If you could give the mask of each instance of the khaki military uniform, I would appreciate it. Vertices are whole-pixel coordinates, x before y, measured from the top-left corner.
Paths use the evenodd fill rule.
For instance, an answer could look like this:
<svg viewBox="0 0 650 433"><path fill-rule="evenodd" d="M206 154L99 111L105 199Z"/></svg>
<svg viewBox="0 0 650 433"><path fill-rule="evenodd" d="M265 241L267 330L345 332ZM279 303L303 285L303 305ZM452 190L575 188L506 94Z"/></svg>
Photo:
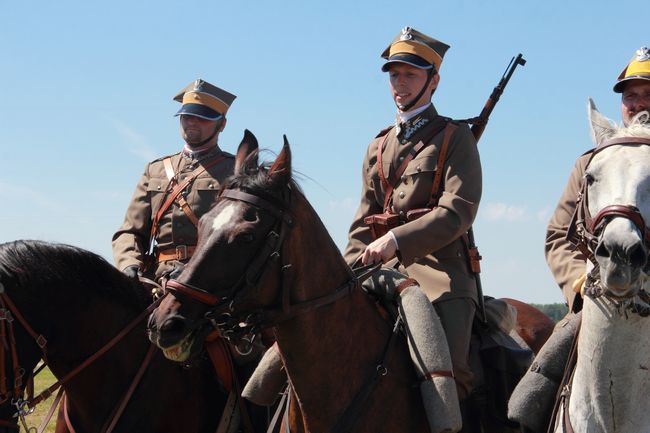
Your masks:
<svg viewBox="0 0 650 433"><path fill-rule="evenodd" d="M574 289L575 281L586 273L586 257L570 242L566 238L567 232L576 208L576 201L581 189L585 171L590 155L582 155L576 162L565 188L554 212L548 224L545 245L545 254L548 265L557 283L560 287L567 301L570 312L581 307L581 299Z"/></svg>
<svg viewBox="0 0 650 433"><path fill-rule="evenodd" d="M461 236L469 229L476 215L482 190L481 166L475 140L467 125L461 123L450 140L445 163L441 194L437 208L417 220L398 226L392 230L398 243L398 257L404 271L417 280L431 301L465 297L477 300L476 283L470 271ZM376 163L377 148L385 137L379 136L370 143L363 165L363 184L360 204L349 231L349 242L344 254L346 261L351 264L362 254L368 244L373 241L370 229L364 222L364 217L383 212L384 194ZM444 133L440 131L408 165L401 179L393 191L392 211L404 215L408 210L425 207L429 201L438 154ZM432 105L402 128L398 135L391 128L383 153L384 173L387 179L397 168L413 146L430 135L437 113ZM404 137L410 126L425 123L408 138Z"/></svg>
<svg viewBox="0 0 650 433"><path fill-rule="evenodd" d="M481 165L475 140L467 124L460 124L450 139L443 171L440 199L436 208L420 218L392 229L398 245L399 270L418 281L423 291L434 304L447 334L459 391L471 389L472 374L467 363L472 322L477 298L476 282L468 267L468 260L461 236L469 229L476 215L482 191ZM360 203L349 232L349 241L344 256L349 265L353 263L373 240L370 228L364 222L364 216L383 213L384 191L378 172L377 161L377 148L385 138L381 134L370 143L363 164L362 176L363 183ZM426 207L430 199L436 165L444 133L440 132L411 160L394 190L391 211L404 216L408 210ZM395 129L389 130L382 156L384 174L387 179L394 173L414 145L431 136L438 115L432 104L424 111L401 126L398 135ZM447 314L447 310L453 310L454 314Z"/></svg>
<svg viewBox="0 0 650 433"><path fill-rule="evenodd" d="M122 270L131 265L138 265L142 269L145 262L145 256L150 249L150 237L153 219L165 200L170 182L167 176L163 163L163 157L148 164L137 186L127 210L123 224L114 235L112 245L115 264L118 269ZM220 186L234 171L234 156L216 148L200 155L179 153L171 156L172 166L180 183L203 163L223 155L224 159L201 174L181 193L194 213L199 218L208 211L215 199ZM166 251L178 251L178 255L173 259L160 261L156 260L147 273L158 278L166 271L173 269L178 262L186 263L190 256L184 253L186 247L194 247L197 242L197 229L175 200L161 218L155 242L157 252Z"/></svg>

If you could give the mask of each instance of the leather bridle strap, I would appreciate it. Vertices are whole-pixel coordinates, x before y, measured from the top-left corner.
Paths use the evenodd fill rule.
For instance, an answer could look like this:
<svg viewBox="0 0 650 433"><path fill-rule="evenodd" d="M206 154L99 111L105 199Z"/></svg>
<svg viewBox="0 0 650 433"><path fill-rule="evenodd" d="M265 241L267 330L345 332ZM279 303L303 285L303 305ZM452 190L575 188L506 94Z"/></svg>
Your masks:
<svg viewBox="0 0 650 433"><path fill-rule="evenodd" d="M638 208L634 206L624 205L610 205L600 210L594 218L587 218L586 222L588 231L593 234L596 234L604 221L604 218L609 217L622 217L631 221L639 231L646 242L650 242L650 233L648 232L646 224Z"/></svg>
<svg viewBox="0 0 650 433"><path fill-rule="evenodd" d="M166 282L165 289L180 293L193 299L203 304L211 306L215 306L219 304L221 300L221 298L197 287L171 279Z"/></svg>
<svg viewBox="0 0 650 433"><path fill-rule="evenodd" d="M226 198L245 202L256 206L269 212L278 218L284 220L290 225L292 225L293 221L284 204L271 198L263 198L259 196L247 193L243 191L230 189L230 190L223 190L218 199L219 200Z"/></svg>
<svg viewBox="0 0 650 433"><path fill-rule="evenodd" d="M29 403L33 407L50 396L54 391L68 382L74 377L111 349L123 339L127 335L159 305L163 298L159 298L149 306L139 315L106 344L95 353L88 358L80 365L68 373L64 378L59 380L44 390Z"/></svg>

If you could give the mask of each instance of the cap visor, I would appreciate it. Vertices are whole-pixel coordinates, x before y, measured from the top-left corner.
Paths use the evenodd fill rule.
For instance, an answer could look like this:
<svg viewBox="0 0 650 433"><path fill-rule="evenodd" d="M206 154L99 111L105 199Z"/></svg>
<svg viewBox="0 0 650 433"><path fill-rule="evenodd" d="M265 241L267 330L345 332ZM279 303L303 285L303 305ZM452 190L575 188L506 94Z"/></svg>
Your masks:
<svg viewBox="0 0 650 433"><path fill-rule="evenodd" d="M183 115L189 115L201 118L208 120L217 120L224 116L213 109L204 105L198 104L184 104L174 116Z"/></svg>
<svg viewBox="0 0 650 433"><path fill-rule="evenodd" d="M386 73L389 69L390 64L395 63L401 63L408 64L417 68L422 69L430 69L434 67L432 65L422 58L416 55L410 54L396 54L387 59L386 63L382 67L382 71Z"/></svg>
<svg viewBox="0 0 650 433"><path fill-rule="evenodd" d="M650 76L631 76L623 79L619 81L614 85L613 90L614 92L618 93L622 93L624 90L624 88L628 81L639 80L641 80L650 81Z"/></svg>

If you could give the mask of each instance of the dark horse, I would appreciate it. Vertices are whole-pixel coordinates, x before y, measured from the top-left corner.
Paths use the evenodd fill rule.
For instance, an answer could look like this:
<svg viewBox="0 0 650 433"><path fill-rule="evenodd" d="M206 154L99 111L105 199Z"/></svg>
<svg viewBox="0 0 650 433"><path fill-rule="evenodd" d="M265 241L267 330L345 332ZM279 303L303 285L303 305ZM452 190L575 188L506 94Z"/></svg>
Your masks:
<svg viewBox="0 0 650 433"><path fill-rule="evenodd" d="M235 176L226 183L215 206L201 219L199 226L199 243L195 254L178 279L169 283L171 292L151 316L149 325L150 339L169 353L178 353L180 347L187 357L199 351L206 328L218 325L223 333L235 339L264 328L273 329L292 389L288 420L291 431L323 432L338 431L371 432L429 432L418 387L413 386L417 381L405 341L398 338L387 352L393 327L380 313L374 301L358 288L356 280L321 221L292 178L290 149L286 139L283 149L270 167L257 167L257 141L248 133L237 152Z"/></svg>
<svg viewBox="0 0 650 433"><path fill-rule="evenodd" d="M46 354L51 370L58 379L62 378L96 352L146 309L149 304L148 297L137 283L127 278L96 254L71 246L32 241L18 241L0 245L0 282L6 294L33 330L47 339ZM228 395L221 389L209 361L198 359L190 369L169 361L157 349L149 366L113 431L126 433L141 432L215 432ZM142 320L124 339L69 381L65 386L70 421L76 433L105 431L104 426L129 386L150 346L145 336L146 320ZM41 357L41 351L19 320L13 319L18 364L29 374ZM5 376L10 389L14 379L8 348L9 335L4 334ZM11 420L14 409L9 401L16 396L10 396L0 406L0 420ZM1 431L16 431L6 426Z"/></svg>

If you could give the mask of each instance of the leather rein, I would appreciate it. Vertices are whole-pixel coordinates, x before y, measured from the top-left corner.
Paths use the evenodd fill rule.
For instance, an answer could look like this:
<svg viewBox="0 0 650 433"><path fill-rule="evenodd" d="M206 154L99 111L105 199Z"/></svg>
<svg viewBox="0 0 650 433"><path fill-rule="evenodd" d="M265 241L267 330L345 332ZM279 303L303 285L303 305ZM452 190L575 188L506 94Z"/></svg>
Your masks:
<svg viewBox="0 0 650 433"><path fill-rule="evenodd" d="M208 323L220 332L222 336L232 342L238 351L246 353L252 343L252 337L261 330L272 327L298 316L332 303L348 295L359 286L359 279L350 271L350 279L327 295L292 304L290 298L292 264L283 264L280 269L280 276L282 288L280 306L275 308L266 308L247 312L238 310L238 304L249 288L257 287L268 268L283 257L282 248L289 231L294 226L294 219L289 210L292 189L287 188L282 201L271 197L264 197L239 190L223 190L217 200L233 200L247 203L269 212L276 218L276 223L268 233L264 245L248 264L247 270L236 283L219 296L213 294L204 289L174 280L167 281L165 289L174 294L181 294L210 307L197 327Z"/></svg>
<svg viewBox="0 0 650 433"><path fill-rule="evenodd" d="M274 203L264 198L238 190L224 190L218 200L226 199L242 201L269 211L278 219L276 223L267 236L267 242L257 255L252 260L247 272L227 291L225 296L217 296L201 288L173 280L167 281L166 289L174 294L180 294L213 308L206 313L202 322L209 322L240 350L238 346L243 334L247 335L257 333L263 329L275 326L290 319L333 303L352 293L367 278L381 267L380 263L359 268L357 274L349 268L349 280L329 293L310 300L294 303L290 302L290 276L291 264L282 264L280 275L282 290L280 307L254 311L248 313L238 312L236 306L243 288L257 286L269 263L282 258L282 246L288 232L295 222L288 210L290 202L290 188L283 204ZM330 433L345 433L350 431L366 403L382 377L387 374L389 358L402 325L400 317L398 317L383 351L381 359L373 374L358 391L356 396L330 429ZM289 404L285 409L285 428L289 433L287 419ZM278 419L278 415L284 408L280 405L273 419ZM413 280L409 279L404 283L413 284ZM273 431L274 423L269 426L269 431ZM252 337L245 341L252 343ZM247 317L242 319L242 313Z"/></svg>
<svg viewBox="0 0 650 433"><path fill-rule="evenodd" d="M29 432L35 430L40 433L46 428L63 394L63 386L120 342L157 307L162 299L158 299L128 324L114 337L96 352L62 378L58 380L35 397L25 395L23 387L23 378L26 372L19 364L17 346L14 331L14 323L16 319L35 342L41 351L42 367L29 375L32 379L44 367L49 365L47 357L47 340L43 335L35 332L0 284L0 336L2 344L0 348L0 403L4 403L11 398L11 403L16 406L17 412L14 416L20 419L24 429ZM153 356L152 344L140 368L126 393L111 412L112 416L104 423L103 433L108 433L112 432L136 387ZM58 388L59 390L51 408L38 429L28 428L25 417L33 412L36 406L51 396ZM9 390L6 386L7 380L7 351L9 351L14 378L13 389ZM0 426L18 430L18 423L13 421L0 420Z"/></svg>

